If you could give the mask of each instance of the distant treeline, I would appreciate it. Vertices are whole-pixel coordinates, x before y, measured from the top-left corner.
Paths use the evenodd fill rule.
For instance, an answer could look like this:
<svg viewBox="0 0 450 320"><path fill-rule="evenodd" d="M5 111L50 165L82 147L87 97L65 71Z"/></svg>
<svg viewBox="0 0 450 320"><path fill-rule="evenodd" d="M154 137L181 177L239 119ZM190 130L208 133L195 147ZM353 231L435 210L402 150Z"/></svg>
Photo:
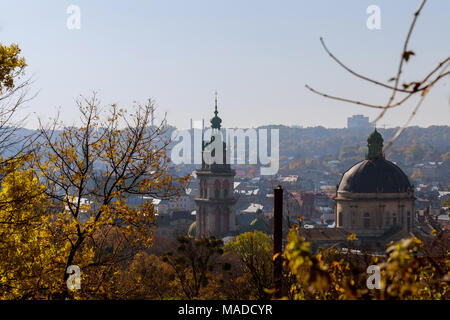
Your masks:
<svg viewBox="0 0 450 320"><path fill-rule="evenodd" d="M299 158L311 157L327 157L336 158L346 149L364 149L367 145L367 136L374 130L370 128L334 129L322 127L298 128L289 127L281 125L260 127L268 129L277 128L280 130L280 156ZM430 154L430 159L435 158L450 151L450 126L432 126L425 128L414 126L406 129L388 152L387 156L398 158L399 155L404 153L413 146L417 149L422 149L417 152L418 156ZM376 128L382 135L386 144L395 134L397 128Z"/></svg>

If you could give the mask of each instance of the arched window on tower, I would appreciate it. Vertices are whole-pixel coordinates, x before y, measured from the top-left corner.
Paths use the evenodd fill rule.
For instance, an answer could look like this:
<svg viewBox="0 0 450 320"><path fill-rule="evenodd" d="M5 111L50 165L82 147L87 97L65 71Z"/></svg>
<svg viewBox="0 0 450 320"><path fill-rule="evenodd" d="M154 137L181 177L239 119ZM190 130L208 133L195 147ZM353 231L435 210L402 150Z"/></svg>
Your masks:
<svg viewBox="0 0 450 320"><path fill-rule="evenodd" d="M393 226L396 226L397 224L397 217L396 213L393 213Z"/></svg>
<svg viewBox="0 0 450 320"><path fill-rule="evenodd" d="M202 236L205 237L209 234L207 234L209 227L208 229L207 222L208 224L205 208L202 208Z"/></svg>
<svg viewBox="0 0 450 320"><path fill-rule="evenodd" d="M409 211L407 213L407 232L410 232L411 230L411 215Z"/></svg>
<svg viewBox="0 0 450 320"><path fill-rule="evenodd" d="M342 227L342 219L343 217L342 212L338 212L337 219L337 227Z"/></svg>
<svg viewBox="0 0 450 320"><path fill-rule="evenodd" d="M199 190L200 198L203 198L204 196L204 179L201 179L199 185Z"/></svg>
<svg viewBox="0 0 450 320"><path fill-rule="evenodd" d="M228 233L230 228L230 223L229 223L230 218L230 214L228 209L226 209L224 213L224 218L223 231L224 233Z"/></svg>
<svg viewBox="0 0 450 320"><path fill-rule="evenodd" d="M205 178L203 181L203 198L208 198L208 184Z"/></svg>
<svg viewBox="0 0 450 320"><path fill-rule="evenodd" d="M224 198L228 198L229 194L229 184L228 180L224 180L223 185L223 192Z"/></svg>
<svg viewBox="0 0 450 320"><path fill-rule="evenodd" d="M364 220L363 218L364 228L368 229L369 228L370 228L371 219L370 217L370 213L366 213L368 212L364 213Z"/></svg>
<svg viewBox="0 0 450 320"><path fill-rule="evenodd" d="M215 199L220 198L220 183L217 179L214 183L214 197L217 198Z"/></svg>
<svg viewBox="0 0 450 320"><path fill-rule="evenodd" d="M220 217L220 213L219 208L216 208L215 213L215 233L216 235L220 234L221 228Z"/></svg>

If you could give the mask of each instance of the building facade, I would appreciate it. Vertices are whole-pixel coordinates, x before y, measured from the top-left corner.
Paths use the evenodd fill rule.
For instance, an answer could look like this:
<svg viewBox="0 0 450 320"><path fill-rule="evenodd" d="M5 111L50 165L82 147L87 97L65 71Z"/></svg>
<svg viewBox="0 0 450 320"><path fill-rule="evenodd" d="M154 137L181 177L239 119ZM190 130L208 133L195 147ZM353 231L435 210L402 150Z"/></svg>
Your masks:
<svg viewBox="0 0 450 320"><path fill-rule="evenodd" d="M348 117L347 120L347 127L350 128L373 128L373 126L370 122L368 117L364 117L363 115L353 115L352 117Z"/></svg>
<svg viewBox="0 0 450 320"><path fill-rule="evenodd" d="M371 238L380 240L398 238L412 234L414 223L414 189L405 173L393 163L385 159L383 153L383 138L376 130L368 137L368 145L369 151L366 159L356 164L344 174L337 189L335 200L335 214L336 228L340 228L348 232L356 234L358 238Z"/></svg>

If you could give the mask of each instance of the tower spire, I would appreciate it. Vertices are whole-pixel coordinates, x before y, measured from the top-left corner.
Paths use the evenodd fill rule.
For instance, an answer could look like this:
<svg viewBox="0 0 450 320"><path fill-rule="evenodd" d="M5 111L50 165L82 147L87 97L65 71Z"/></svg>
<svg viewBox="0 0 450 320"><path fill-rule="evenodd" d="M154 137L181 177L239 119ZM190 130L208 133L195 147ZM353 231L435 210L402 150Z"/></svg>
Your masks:
<svg viewBox="0 0 450 320"><path fill-rule="evenodd" d="M215 95L215 110L214 112L217 117L218 112L217 108L218 98L218 94L216 90Z"/></svg>
<svg viewBox="0 0 450 320"><path fill-rule="evenodd" d="M222 121L220 117L218 117L218 105L217 101L218 101L217 97L218 95L216 90L215 95L215 109L214 113L215 115L211 120L211 126L213 129L217 129L220 130Z"/></svg>

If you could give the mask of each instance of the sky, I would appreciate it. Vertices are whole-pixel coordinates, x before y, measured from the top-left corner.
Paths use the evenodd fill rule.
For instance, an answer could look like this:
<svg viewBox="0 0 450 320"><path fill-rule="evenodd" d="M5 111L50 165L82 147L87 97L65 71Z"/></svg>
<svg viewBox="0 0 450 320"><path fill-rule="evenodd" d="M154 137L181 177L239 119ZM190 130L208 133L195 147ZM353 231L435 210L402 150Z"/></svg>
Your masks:
<svg viewBox="0 0 450 320"><path fill-rule="evenodd" d="M151 97L157 104L156 117L161 118L166 112L169 123L180 128L188 128L191 120L209 119L213 116L214 92L219 92L219 114L225 127L252 127L271 124L309 126L346 127L346 118L354 114L362 114L374 119L378 111L323 98L306 90L305 84L330 94L381 104L387 103L390 92L353 77L331 60L321 46L319 38L323 37L331 51L351 68L382 82L394 76L405 36L419 0L347 0L343 1L329 0L147 0L108 1L92 0L0 0L0 43L5 44L18 43L28 64L27 75L34 78L32 90L39 94L20 112L31 115L26 125L31 128L36 127L38 118L45 120L60 112L61 119L68 125L76 124L77 114L75 99L80 95L89 96L96 90L103 105L115 103L126 109L136 101L143 103ZM450 54L450 0L428 1L409 44L415 54L407 64L404 75L406 80L416 80ZM434 88L411 124L422 126L450 125L450 83L447 79ZM414 105L409 104L390 112L379 122L379 126L393 127L403 124ZM370 4L380 7L381 30L369 30L365 24L369 16L365 11ZM66 23L71 14L66 11L71 4L80 7L80 29L69 29Z"/></svg>

